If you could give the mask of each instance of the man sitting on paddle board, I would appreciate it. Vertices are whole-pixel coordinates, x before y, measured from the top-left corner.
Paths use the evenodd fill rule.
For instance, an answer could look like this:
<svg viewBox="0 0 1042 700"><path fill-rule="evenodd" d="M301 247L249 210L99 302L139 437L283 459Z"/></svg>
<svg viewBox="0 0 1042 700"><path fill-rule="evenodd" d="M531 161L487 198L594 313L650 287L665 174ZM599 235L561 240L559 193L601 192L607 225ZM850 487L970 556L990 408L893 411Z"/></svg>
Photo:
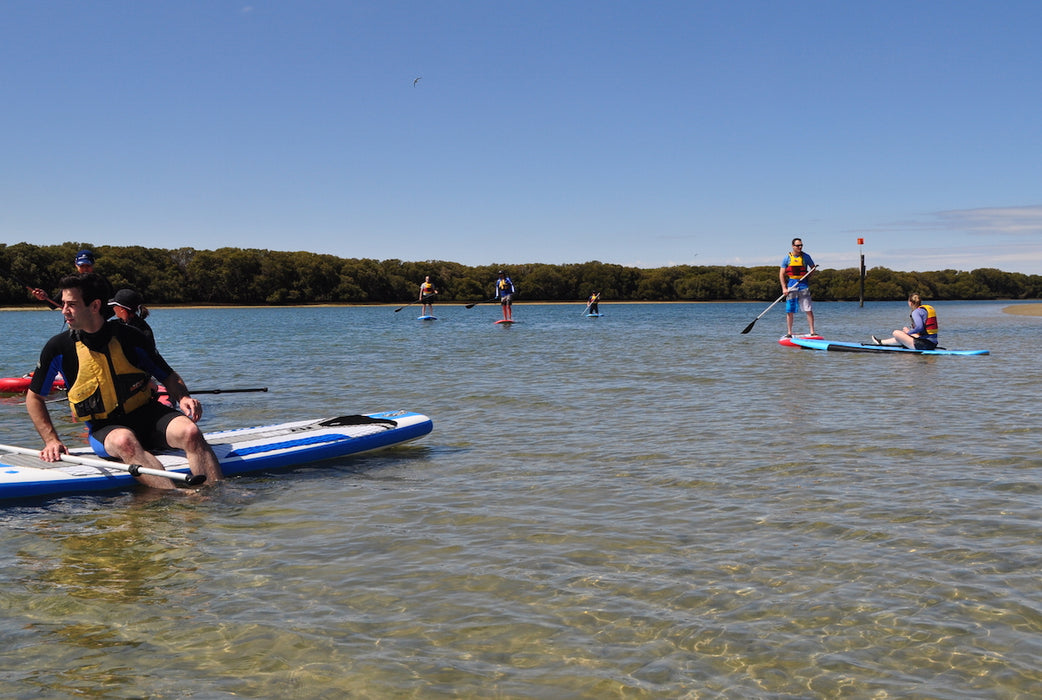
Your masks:
<svg viewBox="0 0 1042 700"><path fill-rule="evenodd" d="M107 323L101 313L108 299L106 282L96 273L70 275L60 281L62 309L69 330L52 337L43 348L26 397L27 410L45 444L39 455L44 461L55 462L68 451L55 429L43 397L49 393L55 376L60 371L65 378L74 419L86 422L92 447L99 456L116 458L123 462L161 470L163 466L146 448L157 449L169 447L185 450L192 474L203 474L210 483L221 480L222 474L217 458L196 424L202 411L199 401L191 397L181 377L172 369L140 331L121 323ZM153 376L164 383L170 398L181 411L160 404L153 396L150 380ZM142 475L137 477L143 484L156 488L174 488L171 481L161 477Z"/></svg>
<svg viewBox="0 0 1042 700"><path fill-rule="evenodd" d="M792 337L794 316L799 309L807 314L810 335L815 335L814 320L811 295L806 279L816 266L810 255L803 252L803 244L801 238L793 238L792 243L792 249L783 260L779 272L782 294L786 296L787 328L786 337Z"/></svg>

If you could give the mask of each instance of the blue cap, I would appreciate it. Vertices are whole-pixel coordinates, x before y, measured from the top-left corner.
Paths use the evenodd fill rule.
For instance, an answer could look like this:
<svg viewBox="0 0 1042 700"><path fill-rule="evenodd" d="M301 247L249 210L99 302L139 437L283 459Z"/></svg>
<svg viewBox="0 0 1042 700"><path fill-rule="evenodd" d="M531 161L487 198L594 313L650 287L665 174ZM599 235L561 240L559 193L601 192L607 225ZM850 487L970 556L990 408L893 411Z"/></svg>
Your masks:
<svg viewBox="0 0 1042 700"><path fill-rule="evenodd" d="M84 249L79 251L75 260L75 264L78 266L83 265L95 265L95 260L92 251L88 249Z"/></svg>

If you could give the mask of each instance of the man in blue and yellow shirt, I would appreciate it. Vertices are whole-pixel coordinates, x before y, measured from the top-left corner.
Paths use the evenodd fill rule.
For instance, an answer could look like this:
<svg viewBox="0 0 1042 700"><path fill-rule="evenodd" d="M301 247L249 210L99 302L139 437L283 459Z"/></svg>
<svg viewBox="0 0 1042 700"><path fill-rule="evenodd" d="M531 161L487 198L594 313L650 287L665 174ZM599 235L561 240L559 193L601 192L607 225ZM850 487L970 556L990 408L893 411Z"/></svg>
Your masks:
<svg viewBox="0 0 1042 700"><path fill-rule="evenodd" d="M792 243L792 249L783 259L779 273L782 294L786 296L787 328L786 337L791 337L793 333L794 314L800 309L807 314L810 335L815 335L814 317L812 307L811 293L805 278L817 267L811 256L803 251L803 244L801 238L793 238Z"/></svg>

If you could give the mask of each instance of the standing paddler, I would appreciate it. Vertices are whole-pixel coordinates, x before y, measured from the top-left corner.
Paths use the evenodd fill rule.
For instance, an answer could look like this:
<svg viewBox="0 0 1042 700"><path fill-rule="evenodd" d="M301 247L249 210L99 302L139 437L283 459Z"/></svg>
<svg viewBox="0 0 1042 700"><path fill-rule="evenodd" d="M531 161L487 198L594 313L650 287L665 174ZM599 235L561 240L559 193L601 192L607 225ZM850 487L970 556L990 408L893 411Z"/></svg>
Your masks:
<svg viewBox="0 0 1042 700"><path fill-rule="evenodd" d="M806 279L816 266L810 255L804 252L802 239L798 238L792 239L792 249L783 260L779 272L779 277L782 293L786 298L787 328L785 337L792 338L794 315L800 309L807 314L810 335L815 335L815 329L811 295Z"/></svg>
<svg viewBox="0 0 1042 700"><path fill-rule="evenodd" d="M503 320L508 321L512 321L512 297L516 293L516 289L510 278L506 275L505 271L500 270L498 274L498 279L495 285L495 298L500 301L503 315Z"/></svg>

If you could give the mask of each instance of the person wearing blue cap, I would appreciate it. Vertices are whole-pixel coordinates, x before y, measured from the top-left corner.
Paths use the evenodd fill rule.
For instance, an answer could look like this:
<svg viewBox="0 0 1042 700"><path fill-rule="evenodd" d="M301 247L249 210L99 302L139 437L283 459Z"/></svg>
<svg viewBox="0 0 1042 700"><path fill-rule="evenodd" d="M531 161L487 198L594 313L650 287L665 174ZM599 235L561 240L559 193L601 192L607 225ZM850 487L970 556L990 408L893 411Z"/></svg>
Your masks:
<svg viewBox="0 0 1042 700"><path fill-rule="evenodd" d="M79 274L94 273L95 257L91 249L81 249L77 254L75 258L74 263ZM47 303L53 309L57 310L61 309L61 303L54 300L41 288L31 290L32 295L39 300ZM102 306L102 314L106 321L110 319L116 314L111 306ZM111 284L103 276L102 278L109 288L109 297L113 297Z"/></svg>
<svg viewBox="0 0 1042 700"><path fill-rule="evenodd" d="M88 249L79 250L75 259L75 263L78 272L82 274L85 273L93 272L94 270L95 259L92 251Z"/></svg>

